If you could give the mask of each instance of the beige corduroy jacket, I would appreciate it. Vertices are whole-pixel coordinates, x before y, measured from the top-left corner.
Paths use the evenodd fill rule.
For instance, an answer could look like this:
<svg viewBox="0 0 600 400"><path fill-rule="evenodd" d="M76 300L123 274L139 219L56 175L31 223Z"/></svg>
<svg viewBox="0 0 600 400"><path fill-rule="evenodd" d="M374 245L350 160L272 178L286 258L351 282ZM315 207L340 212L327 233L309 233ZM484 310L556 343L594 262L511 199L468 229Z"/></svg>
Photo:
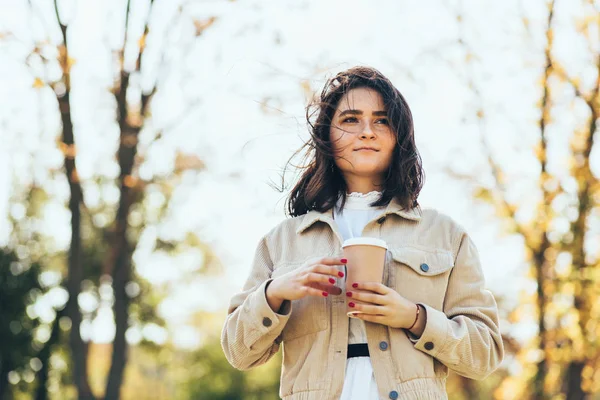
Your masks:
<svg viewBox="0 0 600 400"><path fill-rule="evenodd" d="M381 399L403 399L410 400L447 399L446 380L448 369L472 379L483 379L498 367L505 354L499 328L497 304L491 292L487 290L477 249L472 239L458 223L436 210L416 208L405 210L393 199L383 212L365 226L362 236L379 237L389 243L384 271L384 283L406 298L425 307L427 320L424 332L420 338L411 338L406 330L365 321L369 352ZM324 297L309 296L292 302L286 300L277 314L269 307L265 294L266 285L273 279L313 259L342 256L342 239L333 216L333 209L323 213L311 211L304 215L284 220L260 239L257 247L250 274L242 290L232 297L220 340L225 354L232 367L244 370L263 364L283 346L283 362L279 394L285 400L320 400L339 399L342 391L346 364L349 322L346 312L345 293L341 277L337 283L344 291L341 295Z"/></svg>

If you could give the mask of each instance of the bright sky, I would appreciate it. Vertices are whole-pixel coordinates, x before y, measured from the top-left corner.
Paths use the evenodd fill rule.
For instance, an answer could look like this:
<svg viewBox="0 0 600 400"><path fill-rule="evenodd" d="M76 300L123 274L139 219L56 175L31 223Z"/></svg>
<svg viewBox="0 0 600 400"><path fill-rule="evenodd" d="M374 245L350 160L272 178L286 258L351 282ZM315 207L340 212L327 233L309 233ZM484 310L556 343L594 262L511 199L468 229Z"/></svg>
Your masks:
<svg viewBox="0 0 600 400"><path fill-rule="evenodd" d="M215 15L218 19L198 40L192 37L194 25L184 17L168 34L164 28L181 2L157 2L159 9L148 42L148 55L157 54L156 42L167 41L169 65L161 70L155 61L142 80L143 86L158 72L163 76L153 109L153 127L172 126L162 142L148 151L140 175L149 176L171 170L176 149L196 154L207 163L207 170L198 176L187 175L173 197L167 225L146 230L135 257L137 272L157 285L172 282L174 290L159 310L168 319L174 339L180 345L197 345L198 337L186 324L189 316L198 310L223 311L232 295L244 284L258 239L284 218L284 194L276 192L266 183L278 181L282 166L307 136L304 117L303 81L319 92L326 78L353 65L372 65L387 75L407 98L415 118L417 143L424 162L426 182L420 198L421 204L448 214L468 229L479 249L489 288L515 305L519 289L536 290L523 278L526 274L520 238L501 236L500 227L487 206L475 206L464 184L448 177L443 170L447 166L490 180L474 115L478 107L486 111L486 139L514 184L510 194L522 204L526 218L534 201L530 187L538 168L531 149L538 139L536 106L543 55L541 50L546 12L544 1L519 2L431 1L417 3L387 0L375 3L364 1L250 1L186 1L183 14L201 19ZM41 71L39 59L32 59L30 69L22 64L33 38L44 38L43 26L54 26L53 11L37 0L42 12L32 18L25 1L0 0L0 33L14 31L14 37L0 40L0 217L6 215L10 183L16 173L21 185L33 175L46 181L45 170L61 167L60 153L54 149L60 123L52 91L32 89L33 80ZM110 84L110 59L105 51L97 51L105 43L118 44L122 34L122 0L78 2L70 33L72 56L77 60L73 70L73 95L79 171L89 204L116 201L118 192L110 185L97 187L90 179L100 176L111 177L118 173L113 159L117 137L112 100L106 89ZM176 261L150 252L155 236L178 238L190 230L212 245L225 267L224 276L181 279L198 265L199 257L187 255ZM584 66L586 50L567 29L581 9L565 10L565 2L560 2L561 37L557 35L557 51L584 83L595 78ZM62 248L69 243L69 216L63 205L68 189L60 176L47 186L57 199L46 208L44 228ZM568 131L583 113L575 108L552 127L550 151L559 154L565 148ZM110 313L106 307L89 333L98 341L111 340ZM475 56L467 66L465 48L456 43L461 34ZM516 335L523 337L533 334L535 326L523 325ZM155 328L143 332L161 342L165 335ZM481 89L477 98L466 86L469 78ZM0 242L7 240L7 225L0 222ZM549 167L555 171L567 170L560 160ZM132 330L128 336L134 343L142 332ZM461 26L455 16L462 9L465 14ZM52 27L52 40L58 40L59 31ZM523 16L529 20L529 34L523 26ZM153 130L143 132L143 145ZM135 18L132 29L142 29ZM70 9L65 1L65 16Z"/></svg>

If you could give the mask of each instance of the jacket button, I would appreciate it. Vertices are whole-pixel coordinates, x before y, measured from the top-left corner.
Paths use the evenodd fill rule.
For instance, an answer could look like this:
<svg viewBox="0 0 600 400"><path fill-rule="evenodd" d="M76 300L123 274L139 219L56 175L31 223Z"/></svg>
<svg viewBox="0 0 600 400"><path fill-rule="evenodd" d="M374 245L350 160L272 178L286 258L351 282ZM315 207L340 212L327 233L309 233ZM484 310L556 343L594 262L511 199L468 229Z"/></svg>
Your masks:
<svg viewBox="0 0 600 400"><path fill-rule="evenodd" d="M421 270L425 272L427 272L429 270L429 266L425 263L424 263L420 265Z"/></svg>
<svg viewBox="0 0 600 400"><path fill-rule="evenodd" d="M391 391L389 394L389 398L393 400L397 399L398 397L398 392L396 391Z"/></svg>
<svg viewBox="0 0 600 400"><path fill-rule="evenodd" d="M388 343L384 341L381 341L379 344L379 348L383 351L387 350L388 346Z"/></svg>
<svg viewBox="0 0 600 400"><path fill-rule="evenodd" d="M264 317L262 322L265 327L270 327L272 324L272 322L270 318L266 317Z"/></svg>
<svg viewBox="0 0 600 400"><path fill-rule="evenodd" d="M378 224L382 224L385 220L385 217L382 217L378 219L377 222Z"/></svg>
<svg viewBox="0 0 600 400"><path fill-rule="evenodd" d="M434 344L431 342L426 342L424 346L426 350L432 350L434 348Z"/></svg>

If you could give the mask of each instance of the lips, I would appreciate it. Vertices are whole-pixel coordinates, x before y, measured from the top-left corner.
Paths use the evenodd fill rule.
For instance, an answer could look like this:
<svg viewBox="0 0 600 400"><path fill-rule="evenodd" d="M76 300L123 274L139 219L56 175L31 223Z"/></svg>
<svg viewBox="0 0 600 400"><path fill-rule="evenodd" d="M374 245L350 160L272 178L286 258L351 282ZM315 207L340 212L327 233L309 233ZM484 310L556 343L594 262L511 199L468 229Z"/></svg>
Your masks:
<svg viewBox="0 0 600 400"><path fill-rule="evenodd" d="M356 151L370 151L377 152L378 150L371 148L360 148L355 150Z"/></svg>

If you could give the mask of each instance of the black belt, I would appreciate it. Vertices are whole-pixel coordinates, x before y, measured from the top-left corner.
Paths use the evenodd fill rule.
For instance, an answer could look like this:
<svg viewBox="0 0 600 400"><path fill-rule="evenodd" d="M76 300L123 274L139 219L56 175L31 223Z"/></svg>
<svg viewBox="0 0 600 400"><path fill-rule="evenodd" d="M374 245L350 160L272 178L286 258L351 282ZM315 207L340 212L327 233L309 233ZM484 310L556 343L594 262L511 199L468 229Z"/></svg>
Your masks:
<svg viewBox="0 0 600 400"><path fill-rule="evenodd" d="M362 343L358 344L348 344L347 358L358 357L369 357L369 353L368 346L366 343Z"/></svg>

